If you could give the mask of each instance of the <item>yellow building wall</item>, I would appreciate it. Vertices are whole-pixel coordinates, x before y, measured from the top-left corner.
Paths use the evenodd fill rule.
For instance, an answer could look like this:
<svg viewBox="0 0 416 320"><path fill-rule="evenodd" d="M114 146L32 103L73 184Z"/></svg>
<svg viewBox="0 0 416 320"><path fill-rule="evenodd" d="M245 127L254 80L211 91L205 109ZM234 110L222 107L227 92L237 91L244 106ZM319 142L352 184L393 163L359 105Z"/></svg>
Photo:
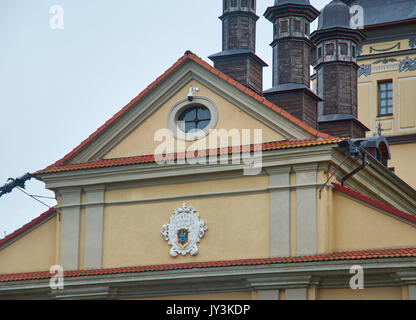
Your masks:
<svg viewBox="0 0 416 320"><path fill-rule="evenodd" d="M198 87L199 91L195 96L209 98L218 107L218 121L215 129L223 129L227 130L238 129L250 129L253 135L253 129L263 129L262 136L264 142L285 140L282 136L241 110L219 95L204 86L196 80L192 80L183 87L155 112L105 156L106 159L133 156L154 154L155 150L162 142L154 141L154 137L157 130L167 128L167 122L169 113L176 103L186 98L190 87ZM207 147L202 149L209 149L209 142L210 134L206 138L206 143ZM186 142L186 150L192 145L196 142ZM178 139L174 139L176 147ZM234 144L241 145L241 142ZM252 143L254 142L252 137Z"/></svg>
<svg viewBox="0 0 416 320"><path fill-rule="evenodd" d="M139 265L161 264L254 258L265 258L269 256L270 249L269 238L269 211L269 193L263 193L231 195L219 197L202 196L198 198L149 202L127 205L114 205L106 206L104 211L103 262L103 268ZM268 184L268 177L250 177L236 179L198 183L189 183L166 186L158 186L109 191L105 195L106 201L137 199L146 199L164 196L179 195L184 195L237 190L265 188ZM198 246L200 253L196 256L179 256L174 258L169 255L171 247L161 236L162 225L169 223L175 209L182 206L183 202L197 209L200 219L204 220L208 229Z"/></svg>
<svg viewBox="0 0 416 320"><path fill-rule="evenodd" d="M42 271L49 270L51 266L55 265L56 245L56 230L57 218L54 217L11 244L0 251L0 274L4 274L30 272Z"/></svg>
<svg viewBox="0 0 416 320"><path fill-rule="evenodd" d="M416 150L416 143L408 143L406 144L390 145L390 150L393 158L389 162L389 167L395 168L395 174L398 176L411 186L416 189L416 172L415 168Z"/></svg>
<svg viewBox="0 0 416 320"><path fill-rule="evenodd" d="M373 63L379 60L383 60L385 58L374 58L359 61L359 65L372 64L372 73L369 77L361 76L358 80L358 117L371 131L366 134L370 137L377 133L377 126L380 122L383 130L383 135L387 136L409 134L416 132L416 71L398 72L399 62L407 57L415 58L416 54L412 55L391 56L398 61L385 64L381 63L375 64ZM378 112L379 105L378 98L378 81L392 80L393 84L393 114L379 117Z"/></svg>
<svg viewBox="0 0 416 320"><path fill-rule="evenodd" d="M349 288L337 289L317 289L317 300L403 300L402 292L402 288L400 287L380 287L366 288L362 290L353 290Z"/></svg>
<svg viewBox="0 0 416 320"><path fill-rule="evenodd" d="M416 227L403 222L389 216L356 201L350 199L336 192L333 194L334 204L334 209L333 213L334 217L335 251L346 251L353 250L404 247L412 247L416 246Z"/></svg>

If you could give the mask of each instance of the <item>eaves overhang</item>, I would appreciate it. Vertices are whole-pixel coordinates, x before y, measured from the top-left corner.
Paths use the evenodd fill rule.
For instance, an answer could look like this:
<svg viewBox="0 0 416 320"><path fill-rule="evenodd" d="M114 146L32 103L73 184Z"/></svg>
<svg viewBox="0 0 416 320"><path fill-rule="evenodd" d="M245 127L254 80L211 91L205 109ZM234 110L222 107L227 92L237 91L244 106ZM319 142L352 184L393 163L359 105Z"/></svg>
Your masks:
<svg viewBox="0 0 416 320"><path fill-rule="evenodd" d="M416 282L416 248L404 248L402 249L386 249L335 253L310 257L294 257L238 260L165 265L91 270L69 271L64 273L64 290L51 290L49 286L51 276L49 272L17 275L10 275L10 280L5 281L5 276L0 276L0 298L47 299L111 299L132 297L136 298L224 292L314 287L325 288L349 288L351 265L361 265L365 271L365 287L390 286L399 286Z"/></svg>

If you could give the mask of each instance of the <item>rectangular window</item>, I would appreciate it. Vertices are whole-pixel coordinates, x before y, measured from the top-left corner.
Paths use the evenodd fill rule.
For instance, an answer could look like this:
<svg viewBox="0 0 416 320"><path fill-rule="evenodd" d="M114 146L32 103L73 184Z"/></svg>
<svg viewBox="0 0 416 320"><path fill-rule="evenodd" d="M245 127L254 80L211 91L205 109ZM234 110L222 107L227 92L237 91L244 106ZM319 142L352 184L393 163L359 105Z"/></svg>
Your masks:
<svg viewBox="0 0 416 320"><path fill-rule="evenodd" d="M334 54L334 44L330 43L332 44L326 44L325 47L325 55L328 56L333 56Z"/></svg>
<svg viewBox="0 0 416 320"><path fill-rule="evenodd" d="M237 7L237 0L231 0L231 7Z"/></svg>
<svg viewBox="0 0 416 320"><path fill-rule="evenodd" d="M294 30L295 32L299 32L300 34L301 30L301 21L297 20L295 20L294 23Z"/></svg>
<svg viewBox="0 0 416 320"><path fill-rule="evenodd" d="M305 23L305 34L308 35L309 35L310 31L309 30L309 24L307 23Z"/></svg>
<svg viewBox="0 0 416 320"><path fill-rule="evenodd" d="M288 21L286 20L282 20L284 21L280 21L280 33L287 33L288 31Z"/></svg>
<svg viewBox="0 0 416 320"><path fill-rule="evenodd" d="M242 0L241 3L241 7L246 8L248 7L248 0Z"/></svg>
<svg viewBox="0 0 416 320"><path fill-rule="evenodd" d="M348 49L347 44L343 43L342 42L339 46L340 50L340 55L344 55L344 56L348 54Z"/></svg>
<svg viewBox="0 0 416 320"><path fill-rule="evenodd" d="M387 81L383 81L378 83L379 108L379 116L392 115L393 113L393 84L391 80Z"/></svg>

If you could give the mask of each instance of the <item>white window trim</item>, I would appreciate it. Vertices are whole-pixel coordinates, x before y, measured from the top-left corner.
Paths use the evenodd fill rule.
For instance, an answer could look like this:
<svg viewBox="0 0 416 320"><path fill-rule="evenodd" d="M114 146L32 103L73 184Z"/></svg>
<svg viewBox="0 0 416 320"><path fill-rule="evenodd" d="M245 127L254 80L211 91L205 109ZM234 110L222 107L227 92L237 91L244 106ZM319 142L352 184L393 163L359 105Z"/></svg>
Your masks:
<svg viewBox="0 0 416 320"><path fill-rule="evenodd" d="M209 99L205 97L194 97L192 101L186 99L179 102L171 109L169 113L167 122L168 128L171 132L175 138L184 141L193 141L201 139L208 135L212 129L214 129L217 124L218 120L218 110L215 104ZM196 105L200 105L208 108L211 114L211 120L207 127L201 130L196 133L186 133L181 130L177 124L177 120L182 112L189 107L195 106Z"/></svg>

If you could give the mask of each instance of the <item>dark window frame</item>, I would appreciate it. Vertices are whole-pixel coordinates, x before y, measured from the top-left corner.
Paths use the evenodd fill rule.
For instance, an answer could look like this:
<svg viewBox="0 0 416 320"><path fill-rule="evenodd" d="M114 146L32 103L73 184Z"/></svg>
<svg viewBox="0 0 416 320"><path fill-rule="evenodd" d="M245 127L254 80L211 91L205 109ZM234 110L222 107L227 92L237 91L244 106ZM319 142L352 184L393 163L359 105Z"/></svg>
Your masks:
<svg viewBox="0 0 416 320"><path fill-rule="evenodd" d="M390 80L386 80L378 81L378 117L391 116L393 115L393 79L388 79ZM382 107L382 101L386 101L386 105ZM386 96L384 99L382 96L383 92L384 94L385 92ZM391 84L391 88L390 90L388 84ZM391 92L391 99L389 96L389 92ZM386 85L386 89L383 88L383 85ZM388 103L389 100L391 100L391 104ZM391 109L391 112L389 112L389 109Z"/></svg>
<svg viewBox="0 0 416 320"><path fill-rule="evenodd" d="M302 21L300 20L295 19L294 21L294 25L293 28L294 32L299 33L303 32L302 31Z"/></svg>
<svg viewBox="0 0 416 320"><path fill-rule="evenodd" d="M339 42L339 55L342 56L347 56L348 54L348 44L346 43L341 42L340 44Z"/></svg>
<svg viewBox="0 0 416 320"><path fill-rule="evenodd" d="M335 56L335 45L332 43L328 43L324 45L325 53L325 57L331 57Z"/></svg>
<svg viewBox="0 0 416 320"><path fill-rule="evenodd" d="M211 111L207 107L203 105L196 104L188 107L179 112L177 116L177 122L183 122L184 126L185 127L180 129L186 134L191 133L191 130L204 130L209 124L212 120L212 116ZM180 119L187 116L188 115L195 110L195 116L191 119ZM200 111L207 112L208 110L209 116L205 117L200 117ZM194 128L190 128L190 130L188 130L189 124L193 124ZM205 123L206 124L202 126L204 127L199 127L201 123Z"/></svg>
<svg viewBox="0 0 416 320"><path fill-rule="evenodd" d="M309 36L310 34L310 28L309 23L306 22L304 25L305 25L305 35Z"/></svg>
<svg viewBox="0 0 416 320"><path fill-rule="evenodd" d="M289 32L289 21L287 20L280 20L279 23L279 32L280 34L284 34Z"/></svg>

